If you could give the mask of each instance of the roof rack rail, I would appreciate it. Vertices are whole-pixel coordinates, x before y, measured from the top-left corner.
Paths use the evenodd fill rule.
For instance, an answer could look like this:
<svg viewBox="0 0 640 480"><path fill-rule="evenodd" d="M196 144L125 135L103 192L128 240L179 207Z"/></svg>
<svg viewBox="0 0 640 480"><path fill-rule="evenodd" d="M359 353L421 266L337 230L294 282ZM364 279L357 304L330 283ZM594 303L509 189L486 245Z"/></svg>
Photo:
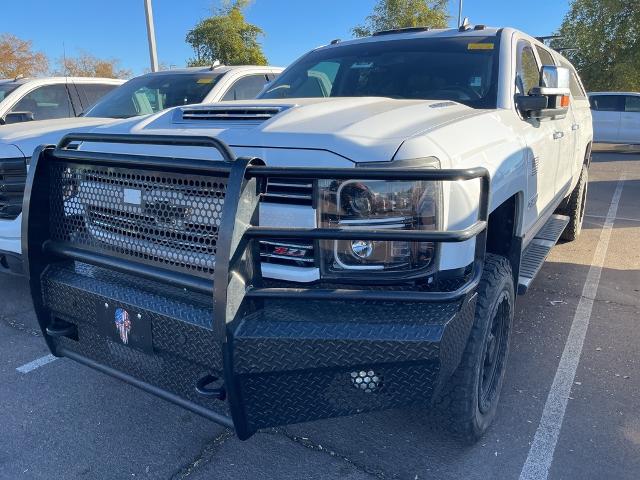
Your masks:
<svg viewBox="0 0 640 480"><path fill-rule="evenodd" d="M372 36L377 36L393 34L402 33L406 33L426 31L430 30L430 27L422 26L418 26L416 27L405 27L401 28L384 30L378 31L373 33Z"/></svg>
<svg viewBox="0 0 640 480"><path fill-rule="evenodd" d="M546 36L537 36L534 38L542 43L546 44L546 41L560 39L564 38L564 36L562 35L550 35Z"/></svg>

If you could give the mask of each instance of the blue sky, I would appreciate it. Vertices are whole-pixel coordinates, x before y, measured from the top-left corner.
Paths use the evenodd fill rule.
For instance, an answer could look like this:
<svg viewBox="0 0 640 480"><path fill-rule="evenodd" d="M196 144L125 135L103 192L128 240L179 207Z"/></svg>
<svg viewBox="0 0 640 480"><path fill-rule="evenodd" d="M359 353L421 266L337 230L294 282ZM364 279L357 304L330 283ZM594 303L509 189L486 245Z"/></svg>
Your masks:
<svg viewBox="0 0 640 480"><path fill-rule="evenodd" d="M43 51L52 58L62 57L63 45L68 55L73 55L80 48L100 57L119 58L122 66L140 74L149 65L143 4L143 0L2 0L0 19L0 33L10 33L33 41L35 48ZM246 13L248 20L262 27L266 34L261 41L270 64L285 66L310 49L336 38L351 38L350 28L359 23L371 12L376 0L255 0ZM537 0L533 9L529 0L464 0L464 15L470 17L472 23L483 23L495 26L513 26L533 35L547 35L557 29L568 9L569 0ZM184 41L185 33L210 11L220 1L210 0L153 0L159 58L164 64L182 67L191 55L190 47ZM452 24L456 22L458 0L451 0Z"/></svg>

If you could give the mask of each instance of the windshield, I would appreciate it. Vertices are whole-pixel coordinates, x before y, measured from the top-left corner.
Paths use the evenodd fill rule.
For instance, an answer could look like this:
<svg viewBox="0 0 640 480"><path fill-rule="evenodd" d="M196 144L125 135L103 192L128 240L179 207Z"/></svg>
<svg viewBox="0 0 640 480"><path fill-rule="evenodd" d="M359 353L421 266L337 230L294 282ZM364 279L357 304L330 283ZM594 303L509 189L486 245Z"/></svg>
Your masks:
<svg viewBox="0 0 640 480"><path fill-rule="evenodd" d="M85 114L88 117L123 118L151 114L167 108L188 104L201 103L207 95L224 74L204 73L200 72L191 74L182 73L178 74L152 74L134 78L108 94Z"/></svg>
<svg viewBox="0 0 640 480"><path fill-rule="evenodd" d="M0 102L2 102L9 94L20 86L20 84L16 83L3 83L5 84L0 84Z"/></svg>
<svg viewBox="0 0 640 480"><path fill-rule="evenodd" d="M452 100L477 108L495 108L497 99L497 38L493 36L478 37L430 38L368 42L320 49L307 54L285 71L259 98L269 99L321 97L353 97L374 96L404 99L427 99Z"/></svg>

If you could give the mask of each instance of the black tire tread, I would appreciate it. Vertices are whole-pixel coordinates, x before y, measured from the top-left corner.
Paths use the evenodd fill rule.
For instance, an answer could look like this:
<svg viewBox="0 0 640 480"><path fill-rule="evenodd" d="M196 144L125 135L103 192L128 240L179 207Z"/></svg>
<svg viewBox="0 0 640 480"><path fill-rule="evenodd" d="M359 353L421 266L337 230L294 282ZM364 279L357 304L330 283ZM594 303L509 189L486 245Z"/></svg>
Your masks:
<svg viewBox="0 0 640 480"><path fill-rule="evenodd" d="M460 363L458 367L436 400L436 407L443 413L441 417L449 430L463 441L470 443L475 442L484 432L477 429L473 420L474 413L477 403L476 371L479 367L477 358L479 354L478 350L483 348L486 322L496 296L496 290L501 283L503 278L508 278L512 289L512 299L514 299L512 270L509 262L506 258L492 254L487 254L483 274L477 290L478 294L474 324L470 333L468 341Z"/></svg>
<svg viewBox="0 0 640 480"><path fill-rule="evenodd" d="M566 207L562 209L562 214L569 216L570 220L560 238L561 240L569 242L576 240L581 232L582 226L582 197L585 193L585 186L588 179L588 169L586 165L583 165L579 180L568 199Z"/></svg>

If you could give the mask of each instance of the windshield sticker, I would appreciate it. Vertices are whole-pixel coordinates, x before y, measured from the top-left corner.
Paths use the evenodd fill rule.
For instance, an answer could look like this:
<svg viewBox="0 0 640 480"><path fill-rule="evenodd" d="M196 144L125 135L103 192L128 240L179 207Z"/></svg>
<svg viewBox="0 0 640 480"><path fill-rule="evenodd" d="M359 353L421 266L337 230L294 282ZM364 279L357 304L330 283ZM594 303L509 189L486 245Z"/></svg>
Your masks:
<svg viewBox="0 0 640 480"><path fill-rule="evenodd" d="M198 85L199 84L208 84L212 83L214 79L212 78L201 78L197 80Z"/></svg>
<svg viewBox="0 0 640 480"><path fill-rule="evenodd" d="M492 43L471 43L469 44L468 45L468 50L493 50L494 48L494 44Z"/></svg>
<svg viewBox="0 0 640 480"><path fill-rule="evenodd" d="M373 62L359 62L361 63L356 63L352 64L350 68L355 69L368 69L373 67Z"/></svg>

